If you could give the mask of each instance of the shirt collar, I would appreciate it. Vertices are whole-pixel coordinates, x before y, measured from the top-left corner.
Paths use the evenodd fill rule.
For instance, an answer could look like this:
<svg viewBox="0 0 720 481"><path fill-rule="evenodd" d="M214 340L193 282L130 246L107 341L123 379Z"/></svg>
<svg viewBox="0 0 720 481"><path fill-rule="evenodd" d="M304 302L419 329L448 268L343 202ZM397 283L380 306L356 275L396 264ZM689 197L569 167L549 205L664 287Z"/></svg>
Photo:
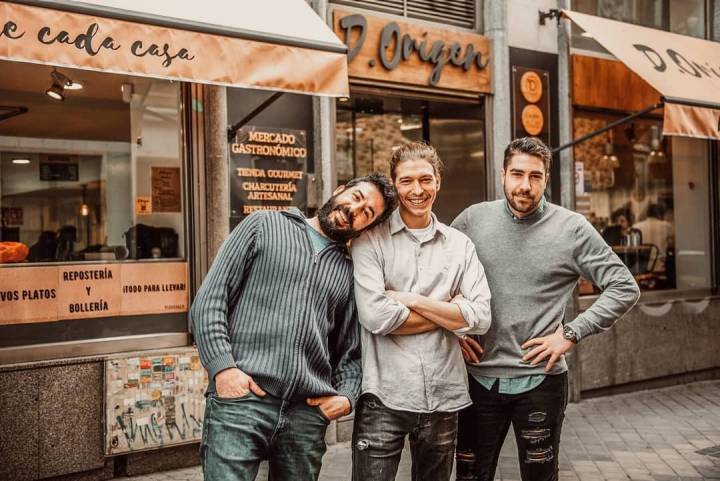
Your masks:
<svg viewBox="0 0 720 481"><path fill-rule="evenodd" d="M538 219L542 217L545 211L546 207L546 200L544 196L543 196L537 208L534 212L527 216L522 218L518 217L513 213L511 209L508 201L506 199L505 206L506 211L514 221L519 222L525 222L534 220Z"/></svg>
<svg viewBox="0 0 720 481"><path fill-rule="evenodd" d="M391 235L393 235L403 230L403 229L408 230L408 228L403 221L398 208L391 214L389 227ZM447 238L447 232L448 226L438 221L434 213L431 212L431 238L434 238L437 232Z"/></svg>

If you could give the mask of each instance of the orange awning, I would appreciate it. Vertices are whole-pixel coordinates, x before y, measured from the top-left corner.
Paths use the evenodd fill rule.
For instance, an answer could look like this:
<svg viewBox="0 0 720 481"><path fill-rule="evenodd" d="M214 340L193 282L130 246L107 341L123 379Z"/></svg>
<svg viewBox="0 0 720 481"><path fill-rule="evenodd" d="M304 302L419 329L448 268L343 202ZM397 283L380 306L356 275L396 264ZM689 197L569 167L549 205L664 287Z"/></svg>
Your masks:
<svg viewBox="0 0 720 481"><path fill-rule="evenodd" d="M0 59L36 63L191 82L333 96L347 96L349 91L345 46L303 0L265 0L253 3L251 7L229 0L210 0L185 4L165 1L113 0L89 0L85 2L47 1L38 6L0 1Z"/></svg>
<svg viewBox="0 0 720 481"><path fill-rule="evenodd" d="M562 10L564 14L590 35L607 50L661 93L665 105L663 134L710 139L720 139L720 43L695 38L566 10Z"/></svg>

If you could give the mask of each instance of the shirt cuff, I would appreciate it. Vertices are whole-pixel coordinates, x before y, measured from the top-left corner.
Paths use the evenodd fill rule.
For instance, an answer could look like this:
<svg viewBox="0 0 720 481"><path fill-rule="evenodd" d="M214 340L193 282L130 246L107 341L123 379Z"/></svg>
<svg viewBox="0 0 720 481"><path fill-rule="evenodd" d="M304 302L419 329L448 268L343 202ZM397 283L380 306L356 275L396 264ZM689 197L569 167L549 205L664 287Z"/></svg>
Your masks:
<svg viewBox="0 0 720 481"><path fill-rule="evenodd" d="M357 399L356 394L353 389L346 387L342 387L344 388L336 389L337 395L346 397L349 401L351 405L351 413L354 411Z"/></svg>
<svg viewBox="0 0 720 481"><path fill-rule="evenodd" d="M205 367L208 372L209 379L212 381L218 373L226 369L233 368L237 367L235 359L231 353L222 353L216 357L211 360Z"/></svg>
<svg viewBox="0 0 720 481"><path fill-rule="evenodd" d="M461 314L466 323L466 326L452 331L456 336L461 337L467 334L475 334L474 330L476 327L472 321L468 321L473 319L475 315L472 307L470 302L466 299L457 299L450 302L454 304L460 308ZM482 334L481 332L476 334Z"/></svg>

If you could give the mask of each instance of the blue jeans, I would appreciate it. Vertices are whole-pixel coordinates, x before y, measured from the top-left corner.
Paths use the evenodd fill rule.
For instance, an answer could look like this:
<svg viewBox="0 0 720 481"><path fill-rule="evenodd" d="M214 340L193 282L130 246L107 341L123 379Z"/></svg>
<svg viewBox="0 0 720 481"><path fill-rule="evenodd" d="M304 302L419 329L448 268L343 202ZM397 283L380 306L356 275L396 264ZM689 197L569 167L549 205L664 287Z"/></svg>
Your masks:
<svg viewBox="0 0 720 481"><path fill-rule="evenodd" d="M357 404L352 443L353 481L395 481L406 435L409 437L412 460L412 481L448 481L451 475L457 427L457 412L418 413L395 410L387 407L373 394L363 394Z"/></svg>
<svg viewBox="0 0 720 481"><path fill-rule="evenodd" d="M317 407L309 407L304 401L290 402L268 395L260 397L250 393L244 397L228 399L211 394L207 398L201 448L202 467L205 481L255 481L261 460L269 460L269 479L273 481L290 480L318 480L322 457L326 450L325 433L329 422Z"/></svg>

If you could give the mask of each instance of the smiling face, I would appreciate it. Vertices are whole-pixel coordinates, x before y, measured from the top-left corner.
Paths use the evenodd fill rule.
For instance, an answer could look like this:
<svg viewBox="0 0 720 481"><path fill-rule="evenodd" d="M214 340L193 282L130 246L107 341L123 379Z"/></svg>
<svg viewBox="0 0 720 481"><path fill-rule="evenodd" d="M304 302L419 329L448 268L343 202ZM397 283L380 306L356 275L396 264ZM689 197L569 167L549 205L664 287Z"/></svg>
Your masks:
<svg viewBox="0 0 720 481"><path fill-rule="evenodd" d="M540 203L544 193L549 176L546 172L542 159L536 156L523 153L516 153L510 159L507 165L502 171L502 181L505 195L514 214L519 217L524 217L535 211Z"/></svg>
<svg viewBox="0 0 720 481"><path fill-rule="evenodd" d="M440 177L431 163L426 160L404 160L396 165L394 175L394 184L397 192L401 217L408 228L422 228L427 226L430 222L432 206L440 189Z"/></svg>
<svg viewBox="0 0 720 481"><path fill-rule="evenodd" d="M382 195L376 186L368 182L362 182L347 188L342 186L337 189L332 197L319 209L317 214L322 231L330 238L338 242L345 242L357 236L382 214L385 207Z"/></svg>

